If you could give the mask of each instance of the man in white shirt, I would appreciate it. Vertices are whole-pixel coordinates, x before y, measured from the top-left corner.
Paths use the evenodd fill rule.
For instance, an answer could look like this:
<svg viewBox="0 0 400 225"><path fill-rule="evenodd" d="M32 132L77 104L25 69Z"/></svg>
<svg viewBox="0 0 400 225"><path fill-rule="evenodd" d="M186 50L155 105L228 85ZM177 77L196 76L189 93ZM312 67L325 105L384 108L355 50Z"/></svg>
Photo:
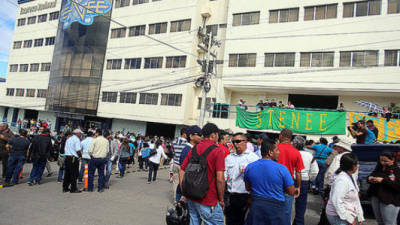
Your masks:
<svg viewBox="0 0 400 225"><path fill-rule="evenodd" d="M73 136L72 136L66 141L65 148L65 172L63 184L63 192L65 192L69 191L72 193L78 193L82 192L78 190L77 185L77 179L79 175L79 159L82 155L81 154L81 148L82 150L80 138L83 132L79 129L75 129L73 132Z"/></svg>
<svg viewBox="0 0 400 225"><path fill-rule="evenodd" d="M258 160L259 158L254 152L247 149L247 138L245 134L241 133L237 133L233 135L232 142L236 152L230 154L226 157L225 162L226 168L225 175L225 179L227 182L227 189L229 193L228 201L229 203L226 207L226 225L240 225L244 224L245 214L247 210L248 206L248 199L250 196L248 191L246 190L245 185L243 178L245 169L247 165L253 162Z"/></svg>

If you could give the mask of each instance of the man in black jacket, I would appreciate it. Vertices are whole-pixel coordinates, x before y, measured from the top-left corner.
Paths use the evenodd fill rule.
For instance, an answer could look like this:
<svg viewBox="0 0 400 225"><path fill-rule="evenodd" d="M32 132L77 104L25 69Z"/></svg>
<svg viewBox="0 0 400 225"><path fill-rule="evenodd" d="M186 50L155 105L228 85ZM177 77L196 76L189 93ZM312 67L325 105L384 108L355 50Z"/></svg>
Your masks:
<svg viewBox="0 0 400 225"><path fill-rule="evenodd" d="M8 157L9 155L6 149L6 144L7 144L9 140L11 140L14 136L13 132L10 130L7 123L1 123L0 126L0 157L2 161L2 175L3 181L5 181L7 168L8 161Z"/></svg>
<svg viewBox="0 0 400 225"><path fill-rule="evenodd" d="M47 129L44 129L42 134L38 135L33 138L32 143L30 150L30 156L32 160L33 164L33 166L28 183L31 187L34 183L34 179L35 180L35 184L40 184L40 182L44 169L46 165L47 159L50 155L50 153L52 149L52 144L49 129L45 128Z"/></svg>

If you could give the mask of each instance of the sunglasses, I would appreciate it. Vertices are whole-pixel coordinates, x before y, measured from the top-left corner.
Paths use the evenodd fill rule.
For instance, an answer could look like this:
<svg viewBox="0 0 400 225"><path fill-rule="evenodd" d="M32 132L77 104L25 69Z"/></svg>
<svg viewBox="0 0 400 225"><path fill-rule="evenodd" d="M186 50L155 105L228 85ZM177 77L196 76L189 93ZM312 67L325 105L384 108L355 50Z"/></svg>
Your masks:
<svg viewBox="0 0 400 225"><path fill-rule="evenodd" d="M241 143L242 142L246 140L232 140L232 143L237 144Z"/></svg>

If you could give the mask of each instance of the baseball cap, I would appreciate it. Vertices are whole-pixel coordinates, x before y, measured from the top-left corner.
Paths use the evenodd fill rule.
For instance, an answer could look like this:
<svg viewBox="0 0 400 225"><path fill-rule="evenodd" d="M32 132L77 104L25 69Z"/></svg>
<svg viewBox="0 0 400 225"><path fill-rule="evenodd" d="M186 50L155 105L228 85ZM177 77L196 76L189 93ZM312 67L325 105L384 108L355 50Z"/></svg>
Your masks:
<svg viewBox="0 0 400 225"><path fill-rule="evenodd" d="M188 127L186 130L187 135L191 135L196 133L200 135L201 134L201 130L199 126L195 125Z"/></svg>

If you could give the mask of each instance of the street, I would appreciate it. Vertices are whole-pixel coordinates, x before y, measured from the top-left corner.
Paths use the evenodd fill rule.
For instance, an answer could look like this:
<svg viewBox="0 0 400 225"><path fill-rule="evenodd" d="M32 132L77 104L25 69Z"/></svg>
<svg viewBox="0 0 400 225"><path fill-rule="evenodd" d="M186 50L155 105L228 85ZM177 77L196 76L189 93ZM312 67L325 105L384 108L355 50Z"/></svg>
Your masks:
<svg viewBox="0 0 400 225"><path fill-rule="evenodd" d="M56 181L57 177L55 172L51 178L45 177L48 173L45 171L41 185L36 185L31 187L26 184L30 171L31 164L24 165L24 177L21 184L8 188L0 189L0 198L3 202L0 205L0 225L51 225L55 224L72 225L127 225L131 224L144 225L160 225L165 224L165 215L167 208L171 206L172 199L171 186L169 182L169 173L167 168L159 170L158 179L155 183L147 184L147 172L136 172L127 174L123 179L116 178L116 174L112 176L110 189L102 193L95 192L91 193L83 192L78 194L62 193L62 189L61 184ZM309 195L308 208L306 214L306 225L316 225L319 220L320 201L319 196ZM374 220L368 220L363 224L368 225L376 224ZM53 171L58 173L58 166L52 162ZM128 171L132 171L131 167Z"/></svg>

